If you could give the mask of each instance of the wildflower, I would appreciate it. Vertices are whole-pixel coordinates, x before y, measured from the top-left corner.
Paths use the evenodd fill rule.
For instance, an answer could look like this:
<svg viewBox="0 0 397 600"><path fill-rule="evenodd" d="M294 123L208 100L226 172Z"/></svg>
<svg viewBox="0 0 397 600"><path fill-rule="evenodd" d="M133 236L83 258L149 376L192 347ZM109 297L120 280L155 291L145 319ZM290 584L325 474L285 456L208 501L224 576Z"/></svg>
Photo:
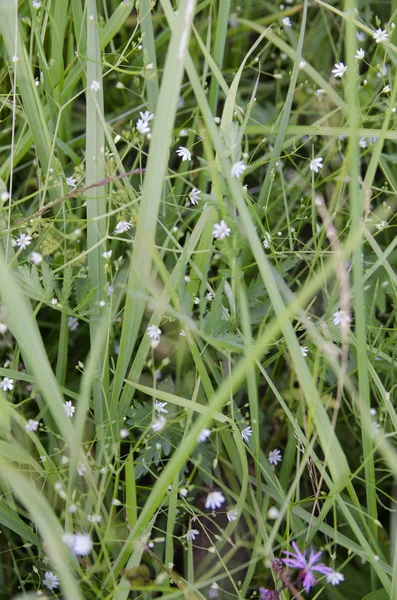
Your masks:
<svg viewBox="0 0 397 600"><path fill-rule="evenodd" d="M110 251L106 251L102 253L102 257L106 259L107 260L111 258L112 254L112 250L108 250Z"/></svg>
<svg viewBox="0 0 397 600"><path fill-rule="evenodd" d="M310 170L316 173L320 172L319 171L323 166L323 158L319 157L312 160L311 161L309 166Z"/></svg>
<svg viewBox="0 0 397 600"><path fill-rule="evenodd" d="M213 599L217 597L219 593L219 587L217 583L215 582L213 582L210 587L208 593L208 597L209 599Z"/></svg>
<svg viewBox="0 0 397 600"><path fill-rule="evenodd" d="M156 341L159 341L161 336L162 332L160 328L153 324L151 325L149 325L147 329L147 333L148 337Z"/></svg>
<svg viewBox="0 0 397 600"><path fill-rule="evenodd" d="M165 427L166 423L166 418L161 415L157 418L159 419L154 420L151 427L154 432L158 432L162 430Z"/></svg>
<svg viewBox="0 0 397 600"><path fill-rule="evenodd" d="M167 404L167 402L160 402L156 400L153 405L156 412L157 411L159 413L168 413L168 410L164 408Z"/></svg>
<svg viewBox="0 0 397 600"><path fill-rule="evenodd" d="M326 577L327 583L330 583L335 586L336 585L340 585L338 584L345 580L343 574L339 573L335 571L333 571Z"/></svg>
<svg viewBox="0 0 397 600"><path fill-rule="evenodd" d="M277 465L282 459L282 455L279 449L275 449L275 450L269 452L268 457L269 463L275 465Z"/></svg>
<svg viewBox="0 0 397 600"><path fill-rule="evenodd" d="M95 515L88 514L87 519L89 522L98 524L99 523L101 522L101 516L99 515L93 514Z"/></svg>
<svg viewBox="0 0 397 600"><path fill-rule="evenodd" d="M37 266L38 265L43 261L43 258L41 254L37 252L32 252L29 257L29 259L33 264Z"/></svg>
<svg viewBox="0 0 397 600"><path fill-rule="evenodd" d="M13 55L11 59L14 64L18 62L19 62L20 59L19 58L17 55Z"/></svg>
<svg viewBox="0 0 397 600"><path fill-rule="evenodd" d="M41 7L41 2L38 0L33 0L32 3L33 8L37 10Z"/></svg>
<svg viewBox="0 0 397 600"><path fill-rule="evenodd" d="M120 506L121 504L120 500L116 498L115 497L112 501L112 505L115 506Z"/></svg>
<svg viewBox="0 0 397 600"><path fill-rule="evenodd" d="M74 554L78 556L84 556L90 553L93 548L93 544L91 536L88 534L78 534L80 533L74 535L70 547Z"/></svg>
<svg viewBox="0 0 397 600"><path fill-rule="evenodd" d="M240 160L234 164L233 165L231 169L231 176L234 177L238 178L243 174L247 167L244 162Z"/></svg>
<svg viewBox="0 0 397 600"><path fill-rule="evenodd" d="M344 311L343 310L339 310L333 313L333 322L336 326L337 325L341 324L343 326L347 325L350 321L351 319L349 315Z"/></svg>
<svg viewBox="0 0 397 600"><path fill-rule="evenodd" d="M77 467L77 472L79 476L83 476L87 469L86 464L82 462L78 462Z"/></svg>
<svg viewBox="0 0 397 600"><path fill-rule="evenodd" d="M16 243L20 248L24 249L31 243L32 237L29 235L23 233L21 234L20 235L18 239L17 237Z"/></svg>
<svg viewBox="0 0 397 600"><path fill-rule="evenodd" d="M70 176L66 178L66 183L68 186L73 188L76 187L76 179L74 177Z"/></svg>
<svg viewBox="0 0 397 600"><path fill-rule="evenodd" d="M185 536L187 541L194 541L196 536L199 535L199 531L196 529L189 529L186 534Z"/></svg>
<svg viewBox="0 0 397 600"><path fill-rule="evenodd" d="M272 506L274 507L270 507L268 511L268 518L274 520L279 518L280 514L279 510L276 507Z"/></svg>
<svg viewBox="0 0 397 600"><path fill-rule="evenodd" d="M200 433L197 439L199 443L205 442L207 438L211 435L211 431L209 429L205 428L200 432Z"/></svg>
<svg viewBox="0 0 397 600"><path fill-rule="evenodd" d="M64 410L66 414L69 418L72 418L76 410L71 401L66 401L63 405Z"/></svg>
<svg viewBox="0 0 397 600"><path fill-rule="evenodd" d="M183 498L187 497L188 493L189 493L187 488L182 488L179 492L179 493Z"/></svg>
<svg viewBox="0 0 397 600"><path fill-rule="evenodd" d="M311 549L309 559L306 558L306 549L303 553L299 551L296 542L291 542L295 552L290 552L284 551L284 554L289 555L290 558L286 558L282 559L283 562L287 567L300 569L299 578L303 583L304 592L309 592L310 590L317 582L316 578L312 572L315 571L328 576L334 571L322 563L317 564L321 556L322 552L315 553L313 549Z"/></svg>
<svg viewBox="0 0 397 600"><path fill-rule="evenodd" d="M263 243L263 247L266 249L268 249L270 246L271 237L269 233L265 231L264 234Z"/></svg>
<svg viewBox="0 0 397 600"><path fill-rule="evenodd" d="M211 508L209 509L213 510L217 508L220 508L225 501L225 498L221 492L217 491L214 491L209 493L206 499L205 506L206 509Z"/></svg>
<svg viewBox="0 0 397 600"><path fill-rule="evenodd" d="M68 326L71 331L75 331L79 326L79 322L77 318L72 316L69 316L68 319Z"/></svg>
<svg viewBox="0 0 397 600"><path fill-rule="evenodd" d="M57 576L52 572L48 571L44 573L43 584L50 590L56 589L59 585L59 580Z"/></svg>
<svg viewBox="0 0 397 600"><path fill-rule="evenodd" d="M373 37L377 43L383 42L388 40L388 33L380 28L379 28L374 32Z"/></svg>
<svg viewBox="0 0 397 600"><path fill-rule="evenodd" d="M4 377L0 383L0 388L4 391L10 391L13 389L14 385L14 380L7 377Z"/></svg>
<svg viewBox="0 0 397 600"><path fill-rule="evenodd" d="M300 346L300 349L303 357L306 357L308 352L307 347L308 346Z"/></svg>
<svg viewBox="0 0 397 600"><path fill-rule="evenodd" d="M361 60L364 58L365 54L365 53L364 49L360 48L356 53L355 56L356 59Z"/></svg>
<svg viewBox="0 0 397 600"><path fill-rule="evenodd" d="M356 36L358 41L363 42L365 39L365 34L362 32L356 32Z"/></svg>
<svg viewBox="0 0 397 600"><path fill-rule="evenodd" d="M214 228L212 232L213 235L215 239L219 239L222 240L226 237L230 235L231 230L223 219L219 224L214 224Z"/></svg>
<svg viewBox="0 0 397 600"><path fill-rule="evenodd" d="M186 335L186 333L182 328L179 334L180 336L185 337Z"/></svg>
<svg viewBox="0 0 397 600"><path fill-rule="evenodd" d="M90 86L91 91L95 93L99 91L101 87L101 85L99 81L93 80Z"/></svg>
<svg viewBox="0 0 397 600"><path fill-rule="evenodd" d="M123 429L120 430L120 437L123 439L127 438L129 434L128 430L123 428Z"/></svg>
<svg viewBox="0 0 397 600"><path fill-rule="evenodd" d="M181 146L177 149L176 153L182 158L182 161L190 161L191 159L191 154L189 150L185 147Z"/></svg>
<svg viewBox="0 0 397 600"><path fill-rule="evenodd" d="M260 596L260 600L279 600L279 592L277 591L268 590L262 587L259 588Z"/></svg>
<svg viewBox="0 0 397 600"><path fill-rule="evenodd" d="M126 221L122 221L118 222L114 231L115 234L118 234L123 233L127 231L131 228L131 224Z"/></svg>
<svg viewBox="0 0 397 600"><path fill-rule="evenodd" d="M243 441L248 442L250 437L252 436L252 427L250 426L248 426L241 431L241 434Z"/></svg>
<svg viewBox="0 0 397 600"><path fill-rule="evenodd" d="M193 188L189 194L189 199L191 204L193 205L197 205L199 200L200 200L201 191L199 189L195 188Z"/></svg>
<svg viewBox="0 0 397 600"><path fill-rule="evenodd" d="M150 133L151 130L149 125L148 122L140 118L139 118L136 123L136 128L140 134L141 133L143 135Z"/></svg>
<svg viewBox="0 0 397 600"><path fill-rule="evenodd" d="M229 522L236 521L238 517L238 511L235 509L230 509L226 514L227 518Z"/></svg>
<svg viewBox="0 0 397 600"><path fill-rule="evenodd" d="M34 421L36 420L29 419L26 425L25 424L25 429L27 433L37 430L39 425L39 421Z"/></svg>
<svg viewBox="0 0 397 600"><path fill-rule="evenodd" d="M5 335L6 331L7 333L8 328L6 324L0 322L0 334Z"/></svg>
<svg viewBox="0 0 397 600"><path fill-rule="evenodd" d="M392 90L391 89L390 85L386 85L382 90L382 93L388 93Z"/></svg>
<svg viewBox="0 0 397 600"><path fill-rule="evenodd" d="M343 62L341 62L335 64L335 69L332 70L332 74L333 73L335 78L339 77L341 79L347 70L347 66L345 66Z"/></svg>
<svg viewBox="0 0 397 600"><path fill-rule="evenodd" d="M289 17L286 17L282 19L283 25L287 27L291 27L292 25Z"/></svg>
<svg viewBox="0 0 397 600"><path fill-rule="evenodd" d="M114 291L114 286L110 285L108 285L107 290L107 295L108 297L112 295Z"/></svg>
<svg viewBox="0 0 397 600"><path fill-rule="evenodd" d="M363 137L362 137L359 142L359 146L362 148L366 148L367 147L367 143L365 138Z"/></svg>
<svg viewBox="0 0 397 600"><path fill-rule="evenodd" d="M305 65L306 67L306 61L302 60L302 62L301 60L299 64L299 68L300 70L304 69Z"/></svg>

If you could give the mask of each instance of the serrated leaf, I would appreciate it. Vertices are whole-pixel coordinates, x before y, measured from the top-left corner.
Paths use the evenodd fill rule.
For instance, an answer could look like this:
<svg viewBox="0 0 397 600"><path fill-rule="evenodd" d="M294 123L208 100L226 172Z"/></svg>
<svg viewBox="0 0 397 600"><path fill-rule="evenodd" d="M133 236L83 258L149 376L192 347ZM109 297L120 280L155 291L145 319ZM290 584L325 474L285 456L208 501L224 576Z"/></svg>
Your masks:
<svg viewBox="0 0 397 600"><path fill-rule="evenodd" d="M71 267L67 267L64 272L63 284L62 289L60 301L63 306L66 307L68 306L68 302L73 289L73 271Z"/></svg>
<svg viewBox="0 0 397 600"><path fill-rule="evenodd" d="M86 311L81 312L83 307L87 305L95 295L97 291L97 288L91 288L88 293L84 296L76 307L75 306L74 312L78 313L80 316L84 316L86 313Z"/></svg>
<svg viewBox="0 0 397 600"><path fill-rule="evenodd" d="M54 287L54 275L52 270L48 264L43 260L42 267L42 277L45 299L48 301L50 301L54 295L53 293Z"/></svg>
<svg viewBox="0 0 397 600"><path fill-rule="evenodd" d="M41 284L39 275L36 267L33 264L31 268L27 265L23 265L18 268L17 276L20 284L24 292L32 299L39 301L43 301L45 296L43 288Z"/></svg>

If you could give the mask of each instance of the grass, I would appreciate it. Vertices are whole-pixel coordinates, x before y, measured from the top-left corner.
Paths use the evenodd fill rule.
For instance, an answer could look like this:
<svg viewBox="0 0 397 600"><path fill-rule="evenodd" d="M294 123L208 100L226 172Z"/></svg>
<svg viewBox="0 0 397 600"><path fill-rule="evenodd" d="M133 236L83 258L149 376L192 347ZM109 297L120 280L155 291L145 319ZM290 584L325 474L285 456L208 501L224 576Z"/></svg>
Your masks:
<svg viewBox="0 0 397 600"><path fill-rule="evenodd" d="M279 4L249 0L240 6L233 0L66 2L4 0L0 7L0 92L1 96L0 227L0 598L126 599L131 598L259 598L263 600L302 598L397 600L396 503L396 244L395 240L397 47L397 6L351 0L331 4L321 1ZM323 551L319 571L307 564L310 548ZM285 552L295 551L292 542L306 555L287 568ZM331 72L342 62L342 77Z"/></svg>

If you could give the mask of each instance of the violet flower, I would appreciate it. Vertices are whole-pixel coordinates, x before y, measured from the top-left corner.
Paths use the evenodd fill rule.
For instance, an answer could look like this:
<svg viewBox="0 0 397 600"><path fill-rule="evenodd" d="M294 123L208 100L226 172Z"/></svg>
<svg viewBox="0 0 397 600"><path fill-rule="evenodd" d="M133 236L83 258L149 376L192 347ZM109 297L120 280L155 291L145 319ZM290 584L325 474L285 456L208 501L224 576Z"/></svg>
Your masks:
<svg viewBox="0 0 397 600"><path fill-rule="evenodd" d="M300 569L298 579L302 581L303 588L305 592L309 592L312 587L318 582L313 572L315 571L324 575L330 575L334 570L322 563L318 563L322 554L322 551L315 553L311 547L309 558L306 558L306 549L303 553L299 550L295 541L292 541L292 547L294 548L295 552L284 551L284 554L289 555L289 558L282 559L283 563L287 566L294 569Z"/></svg>
<svg viewBox="0 0 397 600"><path fill-rule="evenodd" d="M279 600L279 592L277 591L268 590L262 587L259 588L260 596L260 600Z"/></svg>

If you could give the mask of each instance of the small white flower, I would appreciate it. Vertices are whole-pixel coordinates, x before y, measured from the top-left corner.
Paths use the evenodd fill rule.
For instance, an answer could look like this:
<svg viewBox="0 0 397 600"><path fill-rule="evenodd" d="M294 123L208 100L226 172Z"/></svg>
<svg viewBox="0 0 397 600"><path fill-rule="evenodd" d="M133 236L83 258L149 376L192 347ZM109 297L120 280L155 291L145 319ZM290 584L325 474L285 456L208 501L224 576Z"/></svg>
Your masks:
<svg viewBox="0 0 397 600"><path fill-rule="evenodd" d="M372 145L375 145L378 140L378 137L376 136L372 136L374 137L370 137L369 140Z"/></svg>
<svg viewBox="0 0 397 600"><path fill-rule="evenodd" d="M18 239L17 237L16 243L20 248L25 249L31 243L32 237L29 235L23 233L21 234L20 235Z"/></svg>
<svg viewBox="0 0 397 600"><path fill-rule="evenodd" d="M70 176L66 178L66 182L68 186L74 188L76 185L76 179L74 177Z"/></svg>
<svg viewBox="0 0 397 600"><path fill-rule="evenodd" d="M270 247L270 245L271 237L269 233L265 231L264 234L263 242L263 246L265 249L269 249Z"/></svg>
<svg viewBox="0 0 397 600"><path fill-rule="evenodd" d="M161 402L157 400L156 399L153 405L154 409L159 413L168 413L168 411L165 407L167 404L167 402Z"/></svg>
<svg viewBox="0 0 397 600"><path fill-rule="evenodd" d="M222 240L229 236L231 232L231 230L223 219L219 224L214 224L214 228L212 232L213 235L215 239L219 239Z"/></svg>
<svg viewBox="0 0 397 600"><path fill-rule="evenodd" d="M128 430L123 428L123 429L120 430L120 437L123 439L127 438L129 434Z"/></svg>
<svg viewBox="0 0 397 600"><path fill-rule="evenodd" d="M90 553L93 548L93 544L91 536L88 534L80 534L78 533L73 536L73 540L70 546L74 554L78 556L84 556Z"/></svg>
<svg viewBox="0 0 397 600"><path fill-rule="evenodd" d="M84 476L84 474L87 470L86 464L82 462L78 462L77 467L77 472L79 476Z"/></svg>
<svg viewBox="0 0 397 600"><path fill-rule="evenodd" d="M14 380L7 377L4 377L0 383L0 388L4 391L10 391L13 389L14 385Z"/></svg>
<svg viewBox="0 0 397 600"><path fill-rule="evenodd" d="M181 146L177 149L176 153L182 158L182 161L190 161L191 159L191 152L185 147Z"/></svg>
<svg viewBox="0 0 397 600"><path fill-rule="evenodd" d="M25 424L25 429L27 433L37 430L39 425L39 421L34 421L36 420L29 419L26 425Z"/></svg>
<svg viewBox="0 0 397 600"><path fill-rule="evenodd" d="M99 91L101 87L101 85L99 81L93 80L90 86L91 91L95 93Z"/></svg>
<svg viewBox="0 0 397 600"><path fill-rule="evenodd" d="M29 260L34 264L37 266L38 265L43 261L43 258L41 254L37 252L32 252L29 257Z"/></svg>
<svg viewBox="0 0 397 600"><path fill-rule="evenodd" d="M59 587L59 580L57 576L52 572L51 571L47 571L44 575L43 581L43 585L47 587L50 591Z"/></svg>
<svg viewBox="0 0 397 600"><path fill-rule="evenodd" d="M247 443L252 435L252 428L253 427L249 426L245 428L241 431L242 440L243 439Z"/></svg>
<svg viewBox="0 0 397 600"><path fill-rule="evenodd" d="M240 160L234 164L233 165L231 169L231 176L234 177L238 178L243 174L247 167L244 162Z"/></svg>
<svg viewBox="0 0 397 600"><path fill-rule="evenodd" d="M162 332L160 328L153 324L148 326L147 330L146 334L147 332L148 337L156 341L159 341L161 336Z"/></svg>
<svg viewBox="0 0 397 600"><path fill-rule="evenodd" d="M195 305L199 305L200 303L200 299L197 295L197 297L195 297L193 301Z"/></svg>
<svg viewBox="0 0 397 600"><path fill-rule="evenodd" d="M88 513L87 520L92 523L97 523L97 524L101 522L101 516L96 514L93 515L89 514Z"/></svg>
<svg viewBox="0 0 397 600"><path fill-rule="evenodd" d="M300 70L304 69L305 65L306 67L306 61L302 60L302 62L301 60L299 64L299 68Z"/></svg>
<svg viewBox="0 0 397 600"><path fill-rule="evenodd" d="M362 60L364 58L365 54L365 53L364 49L361 48L356 52L355 57L358 60Z"/></svg>
<svg viewBox="0 0 397 600"><path fill-rule="evenodd" d="M118 222L114 231L115 234L118 234L123 233L127 231L131 228L131 224L126 221L122 221Z"/></svg>
<svg viewBox="0 0 397 600"><path fill-rule="evenodd" d="M186 335L186 333L182 328L179 334L180 336L185 337Z"/></svg>
<svg viewBox="0 0 397 600"><path fill-rule="evenodd" d="M185 535L187 541L194 541L196 536L200 535L199 534L199 531L196 529L189 529Z"/></svg>
<svg viewBox="0 0 397 600"><path fill-rule="evenodd" d="M376 416L377 412L378 411L374 408L370 408L370 415L375 416Z"/></svg>
<svg viewBox="0 0 397 600"><path fill-rule="evenodd" d="M111 296L114 292L114 287L112 285L108 285L107 290L107 296Z"/></svg>
<svg viewBox="0 0 397 600"><path fill-rule="evenodd" d="M112 501L112 505L115 506L119 506L121 505L121 501L119 499L115 498Z"/></svg>
<svg viewBox="0 0 397 600"><path fill-rule="evenodd" d="M79 322L77 318L72 316L69 316L68 319L68 326L71 331L75 331L79 326Z"/></svg>
<svg viewBox="0 0 397 600"><path fill-rule="evenodd" d="M268 518L273 520L277 519L280 515L280 514L279 510L276 507L272 506L274 507L270 507L268 511Z"/></svg>
<svg viewBox="0 0 397 600"><path fill-rule="evenodd" d="M220 508L225 501L225 497L223 496L222 492L216 491L214 491L209 493L206 499L205 506L206 509L209 509L213 510L217 508Z"/></svg>
<svg viewBox="0 0 397 600"><path fill-rule="evenodd" d="M180 493L181 497L186 498L188 496L188 492L189 493L187 488L181 488L179 492L179 495Z"/></svg>
<svg viewBox="0 0 397 600"><path fill-rule="evenodd" d="M139 118L136 122L136 128L139 133L143 135L150 133L151 130L149 125L147 121L142 119L143 118Z"/></svg>
<svg viewBox="0 0 397 600"><path fill-rule="evenodd" d="M229 522L236 521L238 517L238 511L235 509L230 509L226 514L227 518Z"/></svg>
<svg viewBox="0 0 397 600"><path fill-rule="evenodd" d="M212 600L213 599L218 597L219 593L219 587L217 583L215 582L213 582L210 587L208 593L208 598Z"/></svg>
<svg viewBox="0 0 397 600"><path fill-rule="evenodd" d="M286 27L291 27L292 25L292 24L289 17L286 17L282 19L283 25Z"/></svg>
<svg viewBox="0 0 397 600"><path fill-rule="evenodd" d="M41 2L38 0L33 0L32 3L33 8L37 10L41 7Z"/></svg>
<svg viewBox="0 0 397 600"><path fill-rule="evenodd" d="M154 420L151 427L154 432L158 432L162 430L165 427L166 423L166 418L161 415L155 420Z"/></svg>
<svg viewBox="0 0 397 600"><path fill-rule="evenodd" d="M14 64L18 62L19 62L20 59L19 58L17 55L13 55L11 59Z"/></svg>
<svg viewBox="0 0 397 600"><path fill-rule="evenodd" d="M326 581L327 579L327 583L330 583L335 586L336 585L340 585L338 584L345 580L343 574L334 571L327 575Z"/></svg>
<svg viewBox="0 0 397 600"><path fill-rule="evenodd" d="M356 32L356 36L358 41L363 42L365 39L365 34L362 32Z"/></svg>
<svg viewBox="0 0 397 600"><path fill-rule="evenodd" d="M200 199L201 192L199 189L195 188L193 188L189 194L189 200L192 205L197 205Z"/></svg>
<svg viewBox="0 0 397 600"><path fill-rule="evenodd" d="M70 418L72 418L76 410L71 401L66 401L63 405L64 410L66 415Z"/></svg>
<svg viewBox="0 0 397 600"><path fill-rule="evenodd" d="M373 34L373 38L375 39L376 43L387 41L389 37L388 33L380 28L378 28Z"/></svg>
<svg viewBox="0 0 397 600"><path fill-rule="evenodd" d="M339 310L333 313L333 322L336 326L337 325L341 324L343 326L347 325L350 321L351 319L349 315L344 311L343 310Z"/></svg>
<svg viewBox="0 0 397 600"><path fill-rule="evenodd" d="M112 254L112 250L108 250L110 251L106 251L102 253L102 257L106 259L107 260L111 258Z"/></svg>
<svg viewBox="0 0 397 600"><path fill-rule="evenodd" d="M321 157L319 157L312 160L311 161L309 167L311 171L318 173L319 171L323 166L323 158Z"/></svg>
<svg viewBox="0 0 397 600"><path fill-rule="evenodd" d="M362 148L366 148L367 147L367 143L365 138L363 137L362 137L359 142L359 146Z"/></svg>
<svg viewBox="0 0 397 600"><path fill-rule="evenodd" d="M277 465L282 459L282 455L279 449L275 449L275 450L269 452L268 457L269 463L275 465Z"/></svg>
<svg viewBox="0 0 397 600"><path fill-rule="evenodd" d="M7 325L5 323L1 323L0 321L0 334L5 335L8 329Z"/></svg>
<svg viewBox="0 0 397 600"><path fill-rule="evenodd" d="M207 439L211 434L211 430L206 428L204 428L200 433L197 439L199 443L202 443L206 441Z"/></svg>
<svg viewBox="0 0 397 600"><path fill-rule="evenodd" d="M390 85L386 85L382 90L382 93L388 93L392 90L391 89Z"/></svg>
<svg viewBox="0 0 397 600"><path fill-rule="evenodd" d="M308 346L300 346L300 349L303 357L306 357L308 352L307 347Z"/></svg>
<svg viewBox="0 0 397 600"><path fill-rule="evenodd" d="M333 73L335 78L342 78L344 74L345 74L347 70L347 66L345 66L343 62L341 62L335 64L335 69L332 70L332 74Z"/></svg>

